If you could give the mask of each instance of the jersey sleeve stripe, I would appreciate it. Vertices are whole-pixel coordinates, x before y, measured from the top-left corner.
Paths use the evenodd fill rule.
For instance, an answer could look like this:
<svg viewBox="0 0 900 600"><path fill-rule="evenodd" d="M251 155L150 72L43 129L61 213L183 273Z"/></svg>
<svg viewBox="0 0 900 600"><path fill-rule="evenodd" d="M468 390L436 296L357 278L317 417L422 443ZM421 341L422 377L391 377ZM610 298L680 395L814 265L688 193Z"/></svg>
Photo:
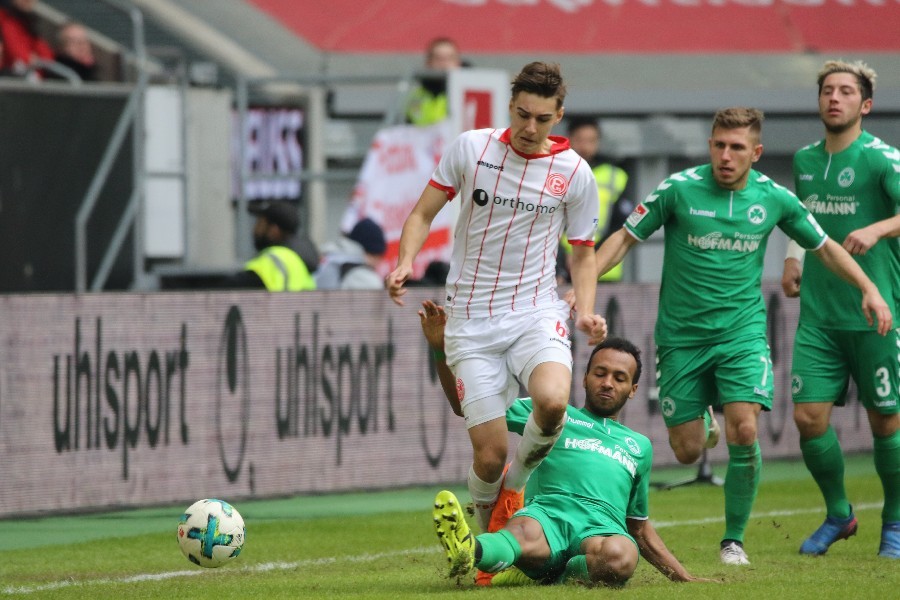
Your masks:
<svg viewBox="0 0 900 600"><path fill-rule="evenodd" d="M433 179L430 179L428 185L442 191L446 194L448 201L451 201L456 195L456 190L451 186L446 186L441 184L437 182Z"/></svg>

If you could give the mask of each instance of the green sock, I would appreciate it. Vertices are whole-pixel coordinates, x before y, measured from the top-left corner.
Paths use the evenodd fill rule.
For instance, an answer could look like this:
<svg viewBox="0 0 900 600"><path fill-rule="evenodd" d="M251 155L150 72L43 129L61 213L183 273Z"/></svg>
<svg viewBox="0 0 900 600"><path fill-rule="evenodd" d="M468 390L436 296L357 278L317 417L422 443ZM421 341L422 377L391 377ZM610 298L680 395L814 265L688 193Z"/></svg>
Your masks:
<svg viewBox="0 0 900 600"><path fill-rule="evenodd" d="M900 521L900 430L887 437L874 437L874 460L876 471L881 480L884 491L884 504L882 512L882 522L895 522Z"/></svg>
<svg viewBox="0 0 900 600"><path fill-rule="evenodd" d="M762 463L758 440L751 445L747 446L728 444L729 460L724 485L726 530L723 539L733 540L743 543L744 534L753 504L756 498Z"/></svg>
<svg viewBox="0 0 900 600"><path fill-rule="evenodd" d="M560 579L560 583L572 582L591 583L585 555L576 555L567 562L565 569Z"/></svg>
<svg viewBox="0 0 900 600"><path fill-rule="evenodd" d="M518 542L512 534L505 529L495 533L488 533L479 535L475 538L480 547L480 557L476 551L476 567L480 570L491 573L499 571L512 565L521 555L521 548Z"/></svg>
<svg viewBox="0 0 900 600"><path fill-rule="evenodd" d="M800 445L805 464L820 489L825 501L827 514L834 518L845 519L850 516L851 508L846 492L844 481L845 464L839 441L833 428L829 426L825 433L819 437L801 441Z"/></svg>

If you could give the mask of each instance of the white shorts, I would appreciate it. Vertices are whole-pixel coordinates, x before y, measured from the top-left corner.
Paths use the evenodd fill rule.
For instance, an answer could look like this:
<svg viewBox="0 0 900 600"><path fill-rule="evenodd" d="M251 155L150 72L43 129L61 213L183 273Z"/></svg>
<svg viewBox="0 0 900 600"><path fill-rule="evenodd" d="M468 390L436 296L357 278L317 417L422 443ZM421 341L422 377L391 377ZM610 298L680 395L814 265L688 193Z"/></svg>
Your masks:
<svg viewBox="0 0 900 600"><path fill-rule="evenodd" d="M569 338L570 329L567 322L570 311L567 303L559 301L556 305L528 312L514 312L492 317L467 319L449 316L445 331L445 351L447 362L457 379L457 386L467 429L497 418L504 417L507 409L518 395L521 383L526 386L535 367L544 362L556 362L572 368L571 342Z"/></svg>

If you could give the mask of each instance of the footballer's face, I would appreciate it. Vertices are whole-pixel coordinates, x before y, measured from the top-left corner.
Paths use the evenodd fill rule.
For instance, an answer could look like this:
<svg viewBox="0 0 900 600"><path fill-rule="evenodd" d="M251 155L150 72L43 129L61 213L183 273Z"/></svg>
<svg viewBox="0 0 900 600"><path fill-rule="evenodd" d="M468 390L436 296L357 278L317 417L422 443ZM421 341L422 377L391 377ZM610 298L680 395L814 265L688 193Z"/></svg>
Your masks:
<svg viewBox="0 0 900 600"><path fill-rule="evenodd" d="M594 354L583 381L585 390L585 405L590 412L600 417L615 418L628 400L633 397L637 389L637 384L633 383L634 374L637 367L636 359L630 353L612 348L604 348Z"/></svg>
<svg viewBox="0 0 900 600"><path fill-rule="evenodd" d="M829 74L822 82L818 100L820 116L828 132L838 134L848 130L861 128L861 118L871 110L872 99L863 100L859 83L855 75L848 73L838 72Z"/></svg>
<svg viewBox="0 0 900 600"><path fill-rule="evenodd" d="M521 154L529 155L549 153L551 145L548 139L551 130L562 118L564 110L562 106L557 106L559 100L555 97L546 98L529 92L519 92L511 100L509 105L510 117L510 132L511 144L515 150Z"/></svg>
<svg viewBox="0 0 900 600"><path fill-rule="evenodd" d="M728 190L740 190L745 187L752 164L758 161L762 153L763 147L759 142L758 134L751 131L750 127L742 127L730 129L718 127L713 130L709 143L710 158L714 177L719 186Z"/></svg>

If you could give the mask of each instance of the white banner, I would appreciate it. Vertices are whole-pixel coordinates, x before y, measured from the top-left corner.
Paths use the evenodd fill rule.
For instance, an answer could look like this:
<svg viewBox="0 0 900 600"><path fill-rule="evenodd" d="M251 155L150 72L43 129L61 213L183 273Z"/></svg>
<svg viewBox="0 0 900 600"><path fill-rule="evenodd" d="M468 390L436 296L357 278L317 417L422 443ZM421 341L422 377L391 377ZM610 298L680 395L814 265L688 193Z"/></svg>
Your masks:
<svg viewBox="0 0 900 600"><path fill-rule="evenodd" d="M396 265L401 231L404 223L428 182L445 148L452 138L449 120L426 127L402 125L382 129L376 135L361 168L351 202L342 220L341 230L348 233L355 223L367 216L380 225L384 231L387 243L387 252L380 268L381 275L387 275ZM414 264L414 277L421 278L428 264L433 261L449 262L452 250L453 230L458 210L454 201L441 210L432 223L431 230Z"/></svg>
<svg viewBox="0 0 900 600"><path fill-rule="evenodd" d="M452 415L437 381L415 312L422 299L441 297L439 288L411 288L405 308L396 307L383 292L312 292L296 294L245 292L69 295L0 295L0 516L190 501L205 497L249 498L464 482L472 450L462 420ZM642 349L644 369L638 393L621 414L624 423L652 438L656 465L675 464L655 397L653 330L656 314L657 285L618 284L600 287L598 305L614 333L629 338ZM784 300L777 283L766 286L776 387L774 408L760 418L760 439L765 459L799 455L797 434L791 418L789 364L798 303ZM836 411L834 423L845 451L871 449L871 436L864 412L856 401ZM572 403L583 405L582 373L591 349L577 336ZM714 461L726 460L725 443L710 453Z"/></svg>

